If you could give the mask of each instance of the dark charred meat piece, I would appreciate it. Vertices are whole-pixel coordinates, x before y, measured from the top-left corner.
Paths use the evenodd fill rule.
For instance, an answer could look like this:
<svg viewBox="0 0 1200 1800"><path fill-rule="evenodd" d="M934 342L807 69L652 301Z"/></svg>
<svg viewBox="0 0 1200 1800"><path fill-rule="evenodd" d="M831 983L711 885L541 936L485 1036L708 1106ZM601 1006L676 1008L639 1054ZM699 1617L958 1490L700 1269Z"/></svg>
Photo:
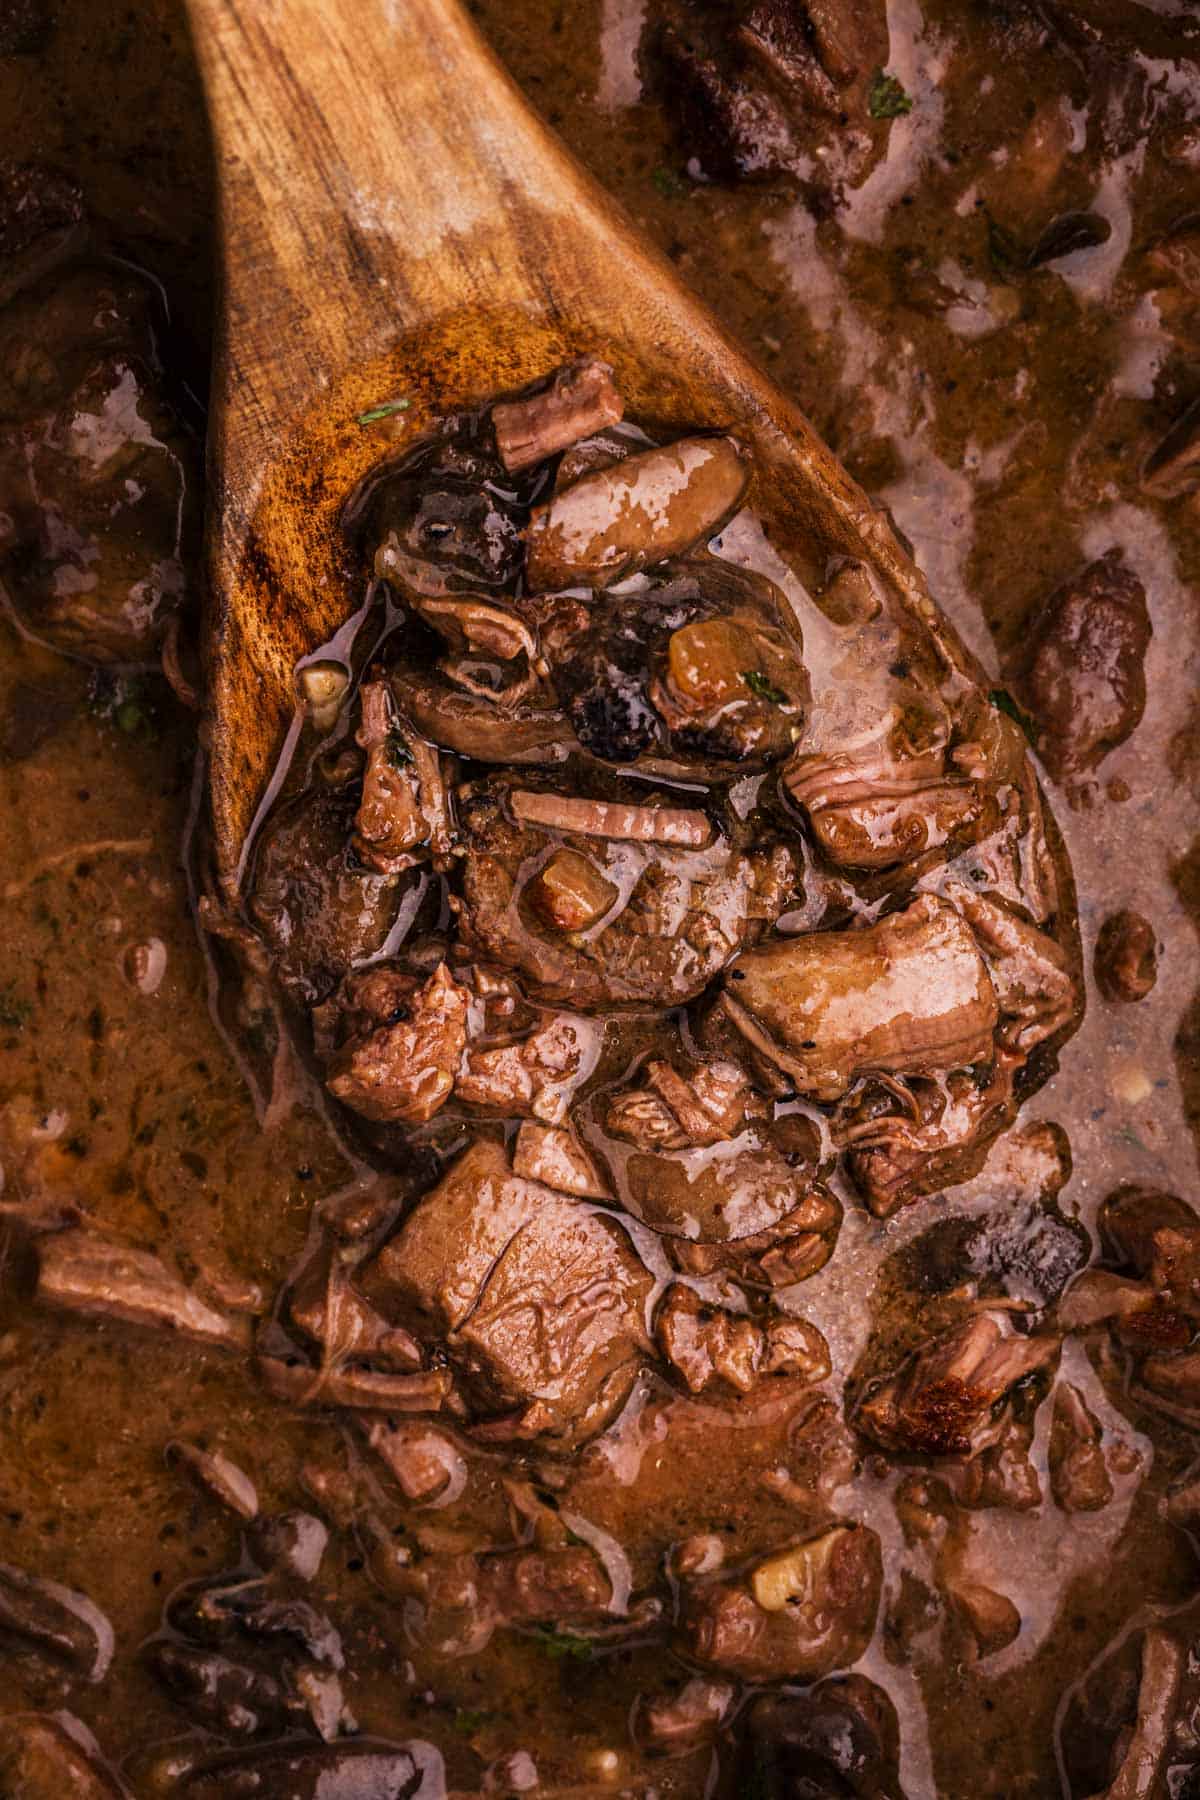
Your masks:
<svg viewBox="0 0 1200 1800"><path fill-rule="evenodd" d="M526 604L529 615L536 618L552 681L580 744L598 758L621 764L654 755L714 772L750 772L789 755L799 731L810 691L799 639L782 596L763 577L711 560L668 566L653 584L633 595L594 594L588 602L569 595Z"/></svg>
<svg viewBox="0 0 1200 1800"><path fill-rule="evenodd" d="M481 1139L470 1146L418 1206L377 1258L372 1279L380 1289L413 1306L433 1323L465 1381L486 1411L513 1417L517 1434L578 1437L600 1428L627 1392L646 1342L641 1309L653 1283L617 1225L550 1190L514 1174L502 1144Z"/></svg>
<svg viewBox="0 0 1200 1800"><path fill-rule="evenodd" d="M679 1004L695 996L757 930L757 921L782 911L788 886L778 851L735 852L699 809L679 808L646 786L609 782L595 796L513 786L512 781L496 776L459 790L458 815L467 852L462 869L461 936L471 948L522 975L531 996L590 1008ZM622 902L581 933L546 924L548 903L534 883L556 849L572 852L619 892Z"/></svg>
<svg viewBox="0 0 1200 1800"><path fill-rule="evenodd" d="M682 1593L681 1642L692 1659L750 1681L793 1679L811 1681L858 1660L870 1641L880 1596L882 1568L879 1540L870 1529L840 1524L766 1557L734 1581L722 1577L685 1580Z"/></svg>
<svg viewBox="0 0 1200 1800"><path fill-rule="evenodd" d="M438 1800L446 1793L440 1758L427 1744L413 1749L364 1737L334 1744L300 1744L290 1741L218 1753L201 1761L179 1782L179 1793L189 1800L269 1800L364 1800Z"/></svg>
<svg viewBox="0 0 1200 1800"><path fill-rule="evenodd" d="M938 1456L973 1457L996 1440L999 1427L998 1407L1012 1387L1056 1361L1060 1345L1057 1337L1025 1337L1006 1331L990 1316L982 1312L915 1356L902 1372L878 1386L856 1411L855 1422L886 1449Z"/></svg>
<svg viewBox="0 0 1200 1800"><path fill-rule="evenodd" d="M330 1062L326 1078L329 1091L345 1105L373 1121L421 1123L433 1116L451 1095L466 1045L468 994L442 962L424 984L384 965L351 977L345 992L343 1022L350 1031Z"/></svg>
<svg viewBox="0 0 1200 1800"><path fill-rule="evenodd" d="M1157 942L1153 928L1141 914L1131 910L1123 910L1109 916L1104 922L1098 935L1095 950L1094 967L1097 984L1105 998L1111 1001L1133 1003L1145 998L1153 989L1157 978Z"/></svg>
<svg viewBox="0 0 1200 1800"><path fill-rule="evenodd" d="M740 1394L750 1393L764 1376L777 1373L815 1383L825 1379L830 1371L829 1349L819 1331L801 1320L779 1316L770 1318L764 1325L702 1301L692 1289L676 1283L668 1290L655 1317L655 1334L662 1353L693 1394L723 1384Z"/></svg>
<svg viewBox="0 0 1200 1800"><path fill-rule="evenodd" d="M0 1563L0 1648L30 1650L66 1667L76 1675L91 1682L101 1681L109 1669L114 1647L113 1631L106 1618L85 1596L58 1583Z"/></svg>
<svg viewBox="0 0 1200 1800"><path fill-rule="evenodd" d="M825 933L770 944L744 953L737 962L737 980L726 989L720 1004L753 1049L786 1072L798 1091L828 1102L840 1098L857 1078L867 1073L931 1074L990 1060L1000 1007L972 932L955 909L930 895L867 929Z"/></svg>
<svg viewBox="0 0 1200 1800"><path fill-rule="evenodd" d="M53 1716L6 1716L0 1748L0 1794L7 1800L75 1800L122 1800L126 1791L94 1756L85 1727L67 1715L58 1712Z"/></svg>
<svg viewBox="0 0 1200 1800"><path fill-rule="evenodd" d="M204 1344L239 1350L248 1348L249 1330L245 1320L231 1318L213 1309L166 1269L158 1256L110 1241L80 1227L44 1237L39 1244L37 1296L43 1304L101 1319L109 1318L144 1327L172 1331Z"/></svg>
<svg viewBox="0 0 1200 1800"><path fill-rule="evenodd" d="M1050 597L1033 626L1027 648L1013 666L1012 683L1039 726L1038 748L1051 773L1058 779L1076 778L1090 772L1132 733L1142 717L1146 699L1144 663L1152 632L1142 583L1112 551Z"/></svg>
<svg viewBox="0 0 1200 1800"><path fill-rule="evenodd" d="M587 475L533 510L526 533L526 576L531 592L542 593L564 587L607 587L651 565L675 558L712 537L735 511L748 483L749 467L737 442L728 436L686 438L642 452Z"/></svg>
<svg viewBox="0 0 1200 1800"><path fill-rule="evenodd" d="M5 529L0 542L0 571L24 622L37 636L87 661L122 664L155 662L162 633L185 594L184 554L192 552L193 512L199 485L196 451L164 398L156 354L153 291L126 266L113 263L51 273L21 292L0 314L0 481L4 493Z"/></svg>
<svg viewBox="0 0 1200 1800"><path fill-rule="evenodd" d="M809 1692L761 1696L750 1707L740 1767L745 1788L769 1800L904 1800L899 1784L900 1731L895 1709L886 1693L864 1677L852 1674L824 1680Z"/></svg>
<svg viewBox="0 0 1200 1800"><path fill-rule="evenodd" d="M595 358L581 358L556 370L550 381L526 397L494 404L490 412L500 457L508 472L516 472L564 450L580 440L622 420L624 409L622 398L613 383L611 367Z"/></svg>
<svg viewBox="0 0 1200 1800"><path fill-rule="evenodd" d="M352 966L379 953L395 920L403 891L401 879L365 869L351 853L351 839L357 807L356 789L318 786L286 803L267 824L258 843L247 910L270 948L278 977L293 996L309 1006L327 997Z"/></svg>

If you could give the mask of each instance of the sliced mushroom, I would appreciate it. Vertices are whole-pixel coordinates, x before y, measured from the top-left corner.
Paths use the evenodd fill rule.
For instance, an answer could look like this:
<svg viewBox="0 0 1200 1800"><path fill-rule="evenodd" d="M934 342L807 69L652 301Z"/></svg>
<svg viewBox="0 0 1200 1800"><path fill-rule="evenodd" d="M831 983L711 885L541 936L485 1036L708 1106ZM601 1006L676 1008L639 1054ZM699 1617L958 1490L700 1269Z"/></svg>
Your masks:
<svg viewBox="0 0 1200 1800"><path fill-rule="evenodd" d="M612 367L593 357L584 357L558 368L547 385L527 397L494 404L490 413L501 460L510 473L522 470L623 419L624 403L612 379Z"/></svg>
<svg viewBox="0 0 1200 1800"><path fill-rule="evenodd" d="M510 803L514 816L522 822L569 833L645 843L659 843L673 847L700 848L708 844L713 834L707 815L695 809L633 805L518 789L513 791Z"/></svg>

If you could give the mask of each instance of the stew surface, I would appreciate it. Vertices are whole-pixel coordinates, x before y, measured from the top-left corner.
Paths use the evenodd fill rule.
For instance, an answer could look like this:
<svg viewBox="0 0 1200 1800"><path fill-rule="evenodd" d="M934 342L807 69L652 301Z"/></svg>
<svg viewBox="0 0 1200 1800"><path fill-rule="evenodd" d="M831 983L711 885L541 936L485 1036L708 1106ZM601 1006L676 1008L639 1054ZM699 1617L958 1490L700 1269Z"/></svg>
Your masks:
<svg viewBox="0 0 1200 1800"><path fill-rule="evenodd" d="M203 106L175 8L0 3L0 772L5 846L0 1021L0 1793L730 1795L1181 1796L1196 1785L1197 1114L1200 1104L1197 620L1200 544L1200 23L1173 0L1011 0L1011 4L476 4L475 13L527 93L788 391L906 537L985 680L953 671L852 570L835 570L796 625L741 496L732 440L687 439L711 485L671 542L584 545L552 508L659 450L592 375L584 447L541 439L521 405L456 421L366 497L361 630L299 672L306 719L260 842L240 941L203 901L195 632L212 218ZM861 733L850 787L820 738L832 692L904 729ZM721 922L720 942L628 894L674 869ZM857 1008L849 1044L816 977L832 959ZM573 1292L589 1294L585 1340L556 1344ZM533 1350L509 1330L531 1292L545 1296ZM482 1192L509 1208L502 1241L479 1231ZM1010 876L972 868L1007 829ZM504 764L484 748L495 707L506 716ZM872 955L906 988L881 1005ZM444 843L433 789L451 779Z"/></svg>

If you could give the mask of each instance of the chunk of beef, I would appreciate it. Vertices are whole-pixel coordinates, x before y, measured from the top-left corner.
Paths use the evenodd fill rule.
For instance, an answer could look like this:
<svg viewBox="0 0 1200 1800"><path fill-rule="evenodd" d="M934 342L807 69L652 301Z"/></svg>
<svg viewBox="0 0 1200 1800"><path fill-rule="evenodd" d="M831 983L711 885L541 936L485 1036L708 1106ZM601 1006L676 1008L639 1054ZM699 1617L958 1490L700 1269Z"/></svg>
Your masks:
<svg viewBox="0 0 1200 1800"><path fill-rule="evenodd" d="M428 1745L389 1745L378 1739L364 1737L334 1744L300 1744L293 1740L219 1753L206 1757L181 1778L178 1791L189 1800L360 1800L438 1800L445 1792L441 1759Z"/></svg>
<svg viewBox="0 0 1200 1800"><path fill-rule="evenodd" d="M991 1059L999 1010L996 994L970 929L953 906L925 895L901 913L887 916L873 927L776 941L743 954L720 1001L723 1010L757 1053L784 1070L799 1091L825 1101L838 1100L861 1075L879 1071L915 1075L938 1073Z"/></svg>
<svg viewBox="0 0 1200 1800"><path fill-rule="evenodd" d="M580 743L595 756L615 763L658 758L714 774L754 771L787 756L800 729L810 691L799 636L782 595L764 577L714 560L666 567L659 578L634 595L593 594L589 603L570 595L526 605L550 664L552 681Z"/></svg>
<svg viewBox="0 0 1200 1800"><path fill-rule="evenodd" d="M125 1790L103 1765L85 1728L71 1716L59 1713L52 1717L26 1715L6 1718L0 1746L0 1794L7 1800L87 1800L120 1800Z"/></svg>
<svg viewBox="0 0 1200 1800"><path fill-rule="evenodd" d="M1103 1452L1103 1434L1099 1423L1076 1386L1061 1380L1055 1388L1053 1417L1049 1453L1051 1487L1056 1502L1064 1512L1096 1512L1106 1506L1112 1498L1113 1488Z"/></svg>
<svg viewBox="0 0 1200 1800"><path fill-rule="evenodd" d="M766 1695L754 1700L746 1720L746 1733L739 1768L746 1791L761 1793L763 1800L904 1800L899 1785L899 1726L894 1706L885 1692L863 1677L853 1674L825 1680L808 1692Z"/></svg>
<svg viewBox="0 0 1200 1800"><path fill-rule="evenodd" d="M424 984L385 964L351 976L345 987L341 1018L344 1039L329 1063L326 1082L333 1096L365 1117L380 1122L423 1123L449 1099L461 1064L467 1041L468 990L456 982L442 962Z"/></svg>
<svg viewBox="0 0 1200 1800"><path fill-rule="evenodd" d="M81 1227L42 1237L37 1246L38 1262L37 1298L45 1304L99 1319L115 1319L155 1329L173 1331L204 1344L239 1350L248 1348L249 1332L246 1320L231 1318L209 1306L171 1273L156 1255L104 1239Z"/></svg>
<svg viewBox="0 0 1200 1800"><path fill-rule="evenodd" d="M839 1524L763 1559L735 1581L723 1578L693 1578L682 1583L680 1638L689 1657L749 1681L792 1679L811 1681L856 1661L865 1652L873 1631L882 1583L882 1564L878 1537L867 1528Z"/></svg>
<svg viewBox="0 0 1200 1800"><path fill-rule="evenodd" d="M0 1637L8 1646L35 1652L90 1682L100 1682L108 1671L114 1650L113 1632L109 1622L84 1594L7 1564L0 1564Z"/></svg>
<svg viewBox="0 0 1200 1800"><path fill-rule="evenodd" d="M395 671L389 677L399 707L425 740L463 757L486 763L550 765L563 761L578 746L567 719L548 683L538 682L531 686L499 685L494 693L463 689L442 670Z"/></svg>
<svg viewBox="0 0 1200 1800"><path fill-rule="evenodd" d="M1023 1337L1010 1331L984 1312L955 1328L910 1359L900 1372L880 1384L859 1404L854 1422L887 1449L937 1456L973 1457L996 1440L1003 1421L997 1410L1014 1386L1056 1361L1059 1350L1058 1337Z"/></svg>
<svg viewBox="0 0 1200 1800"><path fill-rule="evenodd" d="M395 874L432 855L443 858L451 848L452 836L439 757L395 712L390 684L380 676L365 681L360 691L361 722L356 740L367 754L352 846L359 860L381 874Z"/></svg>
<svg viewBox="0 0 1200 1800"><path fill-rule="evenodd" d="M1144 999L1153 989L1157 978L1157 960L1158 948L1154 930L1141 914L1131 910L1121 910L1105 919L1098 935L1095 949L1094 968L1097 984L1105 998L1111 1001L1131 1003Z"/></svg>
<svg viewBox="0 0 1200 1800"><path fill-rule="evenodd" d="M430 1319L481 1407L514 1417L513 1430L520 1435L548 1434L574 1439L600 1428L626 1395L646 1343L642 1314L652 1283L620 1229L609 1220L513 1172L503 1146L479 1139L460 1157L379 1254L374 1271L377 1282Z"/></svg>
<svg viewBox="0 0 1200 1800"><path fill-rule="evenodd" d="M1116 552L1110 552L1049 598L1012 669L1013 685L1038 724L1038 749L1051 773L1059 780L1086 775L1133 732L1146 706L1144 663L1152 632L1143 586Z"/></svg>
<svg viewBox="0 0 1200 1800"><path fill-rule="evenodd" d="M513 1152L513 1168L516 1175L538 1182L559 1192L583 1198L611 1199L608 1187L593 1161L571 1130L527 1120L519 1128Z"/></svg>
<svg viewBox="0 0 1200 1800"><path fill-rule="evenodd" d="M738 854L697 809L680 809L645 787L608 782L602 793L564 796L545 789L518 788L501 776L460 789L459 817L468 851L463 863L460 930L468 945L523 976L532 995L591 1008L680 1004L697 994L759 928L760 919L778 916L789 884L778 849ZM536 879L557 849L567 849L588 862L621 896L616 906L585 931L562 931L547 923ZM692 847L703 829L702 847Z"/></svg>
<svg viewBox="0 0 1200 1800"><path fill-rule="evenodd" d="M422 1360L421 1347L409 1332L385 1319L361 1293L336 1253L312 1257L287 1293L287 1307L290 1318L308 1338L321 1345L325 1363L340 1363L353 1359L399 1371L419 1370Z"/></svg>
<svg viewBox="0 0 1200 1800"><path fill-rule="evenodd" d="M494 404L490 412L501 461L510 473L533 465L622 419L625 405L612 380L612 367L592 357L585 357L559 367L548 380L524 397Z"/></svg>
<svg viewBox="0 0 1200 1800"><path fill-rule="evenodd" d="M1081 1010L1081 998L1068 956L1054 939L1028 922L1010 908L990 898L955 885L948 892L971 928L989 970L1001 1014L999 1045L1023 1055L1075 1022Z"/></svg>
<svg viewBox="0 0 1200 1800"><path fill-rule="evenodd" d="M744 1072L735 1062L717 1060L682 1070L665 1060L651 1060L644 1067L645 1086L620 1088L608 1104L606 1123L609 1134L632 1143L638 1150L647 1151L706 1147L736 1138L750 1118L763 1112Z"/></svg>
<svg viewBox="0 0 1200 1800"><path fill-rule="evenodd" d="M486 1034L468 1044L454 1094L463 1105L484 1112L537 1119L549 1125L559 1125L566 1116L573 1096L596 1068L603 1040L603 1027L576 1013L537 1013L531 1025L511 1034L511 1041L489 1042ZM486 981L490 992L479 995L486 1005L489 999L505 1005L517 995L515 983L475 972L476 993Z"/></svg>
<svg viewBox="0 0 1200 1800"><path fill-rule="evenodd" d="M186 592L185 557L191 550L199 483L197 451L165 399L155 348L153 290L125 266L83 264L50 273L26 288L0 314L0 476L5 494L6 523L0 538L0 570L18 611L34 633L70 653L98 663L153 663L164 628Z"/></svg>
<svg viewBox="0 0 1200 1800"><path fill-rule="evenodd" d="M355 788L318 785L280 807L267 823L258 841L248 905L249 915L269 947L279 979L293 997L308 1007L326 998L354 965L379 953L395 921L405 886L404 879L364 869L350 849L357 802Z"/></svg>
<svg viewBox="0 0 1200 1800"><path fill-rule="evenodd" d="M714 535L737 508L747 485L750 467L742 449L730 436L692 437L645 451L587 475L533 510L526 532L526 581L534 594L572 586L607 587L644 568L677 557Z"/></svg>
<svg viewBox="0 0 1200 1800"><path fill-rule="evenodd" d="M764 1376L777 1373L817 1383L830 1373L829 1349L820 1331L800 1320L776 1315L763 1327L750 1318L704 1302L692 1289L675 1283L668 1291L656 1314L655 1332L661 1352L693 1394L724 1385L740 1394L749 1393Z"/></svg>

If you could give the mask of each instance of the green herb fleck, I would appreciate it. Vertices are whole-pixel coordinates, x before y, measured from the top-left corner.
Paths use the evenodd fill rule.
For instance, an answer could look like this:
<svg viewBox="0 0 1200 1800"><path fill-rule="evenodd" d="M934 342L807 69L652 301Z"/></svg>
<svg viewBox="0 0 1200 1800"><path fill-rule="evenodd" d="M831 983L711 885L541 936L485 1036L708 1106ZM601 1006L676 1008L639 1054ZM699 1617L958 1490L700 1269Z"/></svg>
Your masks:
<svg viewBox="0 0 1200 1800"><path fill-rule="evenodd" d="M401 768L412 763L413 756L402 734L397 728L393 727L388 734L386 742L386 754L388 762L395 768Z"/></svg>
<svg viewBox="0 0 1200 1800"><path fill-rule="evenodd" d="M1146 1152L1148 1148L1144 1141L1130 1125L1123 1125L1116 1135L1120 1140L1142 1152Z"/></svg>
<svg viewBox="0 0 1200 1800"><path fill-rule="evenodd" d="M775 705L780 705L786 703L787 695L775 685L759 670L741 671L741 678L756 697Z"/></svg>
<svg viewBox="0 0 1200 1800"><path fill-rule="evenodd" d="M16 993L13 983L7 983L0 990L0 1026L15 1030L21 1030L32 1015L32 1003Z"/></svg>
<svg viewBox="0 0 1200 1800"><path fill-rule="evenodd" d="M454 1718L454 1729L462 1736L469 1737L497 1716L491 1710L483 1709L458 1708Z"/></svg>
<svg viewBox="0 0 1200 1800"><path fill-rule="evenodd" d="M1032 721L1006 689L997 689L989 691L989 703L1015 722L1020 728L1031 745L1036 745L1036 729Z"/></svg>
<svg viewBox="0 0 1200 1800"><path fill-rule="evenodd" d="M988 256L993 269L997 274L1006 277L1011 275L1026 263L1026 255L1015 235L988 211L986 215Z"/></svg>
<svg viewBox="0 0 1200 1800"><path fill-rule="evenodd" d="M687 193L687 184L675 169L665 166L659 166L654 169L651 179L656 190L666 199L679 199Z"/></svg>
<svg viewBox="0 0 1200 1800"><path fill-rule="evenodd" d="M90 698L91 709L95 715L108 720L125 735L147 742L157 741L158 733L150 693L145 683L136 676L109 675L101 673L93 683Z"/></svg>
<svg viewBox="0 0 1200 1800"><path fill-rule="evenodd" d="M910 114L914 102L897 78L880 69L875 72L868 94L868 109L871 117L877 119L890 119Z"/></svg>
<svg viewBox="0 0 1200 1800"><path fill-rule="evenodd" d="M356 416L355 423L362 428L407 410L411 404L409 397L403 397L394 401L387 402L371 408Z"/></svg>
<svg viewBox="0 0 1200 1800"><path fill-rule="evenodd" d="M546 1628L536 1628L531 1635L533 1640L546 1656L554 1660L568 1658L580 1661L590 1661L594 1653L593 1645L586 1639L569 1634L556 1632Z"/></svg>

